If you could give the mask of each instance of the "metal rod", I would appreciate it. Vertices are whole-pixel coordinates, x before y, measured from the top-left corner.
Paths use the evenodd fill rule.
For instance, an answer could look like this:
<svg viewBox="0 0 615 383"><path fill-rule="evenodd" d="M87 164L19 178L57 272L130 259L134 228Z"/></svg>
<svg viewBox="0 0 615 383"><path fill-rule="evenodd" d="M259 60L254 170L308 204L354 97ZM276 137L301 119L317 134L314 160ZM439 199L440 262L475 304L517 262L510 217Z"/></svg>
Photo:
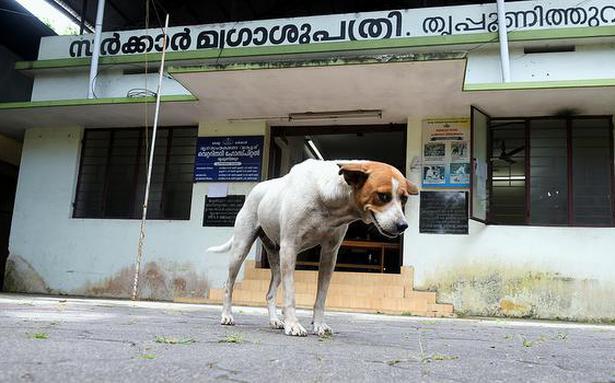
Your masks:
<svg viewBox="0 0 615 383"><path fill-rule="evenodd" d="M95 82L98 70L98 64L100 52L100 44L102 31L102 27L104 15L105 0L98 0L95 27L92 58L91 61L88 85L88 98L90 99L94 98L94 94Z"/></svg>
<svg viewBox="0 0 615 383"><path fill-rule="evenodd" d="M512 81L511 80L509 49L508 38L507 34L506 15L505 9L504 0L497 0L498 29L499 34L500 52L500 56L503 82L507 83Z"/></svg>
<svg viewBox="0 0 615 383"><path fill-rule="evenodd" d="M80 21L80 30L79 35L83 35L85 28L86 17L88 0L82 0L81 8Z"/></svg>
<svg viewBox="0 0 615 383"><path fill-rule="evenodd" d="M151 180L157 131L159 116L161 93L162 83L168 36L167 34L169 21L169 14L166 15L163 37L163 47L160 65L158 82L156 94L156 100L151 143L148 165L144 199L143 202L143 210L140 228L140 233L138 245L132 296L132 301L137 299L138 284L141 262L143 255L143 249L145 237L145 228Z"/></svg>

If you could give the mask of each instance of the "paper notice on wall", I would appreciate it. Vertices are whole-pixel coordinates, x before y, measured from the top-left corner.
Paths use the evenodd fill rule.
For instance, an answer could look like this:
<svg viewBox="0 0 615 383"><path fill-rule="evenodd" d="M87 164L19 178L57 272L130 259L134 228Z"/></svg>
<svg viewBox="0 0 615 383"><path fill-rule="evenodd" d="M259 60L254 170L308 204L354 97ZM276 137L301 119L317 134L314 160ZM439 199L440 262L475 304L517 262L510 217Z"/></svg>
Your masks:
<svg viewBox="0 0 615 383"><path fill-rule="evenodd" d="M211 198L222 198L227 196L228 194L229 183L209 183L208 186L207 196Z"/></svg>
<svg viewBox="0 0 615 383"><path fill-rule="evenodd" d="M466 117L456 119L432 119L423 121L423 142L422 187L430 187L468 188L470 184L470 154L469 121Z"/></svg>

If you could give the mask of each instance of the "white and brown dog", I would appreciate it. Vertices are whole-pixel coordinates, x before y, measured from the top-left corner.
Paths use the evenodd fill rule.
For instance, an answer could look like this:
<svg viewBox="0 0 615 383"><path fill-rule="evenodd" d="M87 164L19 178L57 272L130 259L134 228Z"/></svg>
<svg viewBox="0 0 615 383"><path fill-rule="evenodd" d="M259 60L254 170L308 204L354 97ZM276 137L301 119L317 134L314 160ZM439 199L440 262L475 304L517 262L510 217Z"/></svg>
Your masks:
<svg viewBox="0 0 615 383"><path fill-rule="evenodd" d="M317 293L313 314L313 332L321 336L332 331L324 320L325 299L336 260L338 251L350 223L357 220L374 224L381 233L388 237L397 237L408 227L403 208L408 196L418 194L418 189L395 168L384 163L368 161L326 161L308 160L294 166L287 175L260 183L250 192L236 219L232 238L223 245L207 249L212 252L231 252L228 279L226 283L221 324L234 325L231 309L233 287L240 268L255 240L261 237L271 268L271 280L267 297L270 325L275 328L283 328L287 335L302 336L308 335L305 329L297 320L295 309L294 272L297 255L301 251L320 245L321 249ZM284 289L284 321L279 319L276 312L276 291L282 280Z"/></svg>

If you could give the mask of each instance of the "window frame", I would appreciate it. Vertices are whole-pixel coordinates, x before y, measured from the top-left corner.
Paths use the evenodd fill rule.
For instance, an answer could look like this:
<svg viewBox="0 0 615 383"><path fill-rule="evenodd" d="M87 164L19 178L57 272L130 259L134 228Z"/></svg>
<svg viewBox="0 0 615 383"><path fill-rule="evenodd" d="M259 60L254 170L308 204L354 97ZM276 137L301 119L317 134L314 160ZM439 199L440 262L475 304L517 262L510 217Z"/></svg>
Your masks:
<svg viewBox="0 0 615 383"><path fill-rule="evenodd" d="M525 121L525 143L526 147L525 154L525 204L526 208L525 215L525 223L521 224L509 223L499 223L493 222L490 206L492 206L492 189L493 185L492 178L493 170L490 162L488 168L487 183L488 193L488 202L487 219L484 223L488 225L501 226L559 227L598 227L602 228L615 227L615 159L614 126L613 115L584 115L580 116L547 116L525 117L490 117L487 138L487 144L488 158L493 158L493 147L491 123L499 121L508 121L512 120ZM603 119L608 121L609 136L609 150L610 180L609 184L611 188L611 212L613 219L611 224L601 225L578 224L574 222L574 192L573 169L574 161L572 149L572 126L574 120L590 120L593 119ZM568 191L567 195L568 209L568 222L564 224L536 224L530 223L531 211L531 167L530 163L531 153L530 141L531 135L530 122L534 120L565 120L567 135L567 179Z"/></svg>
<svg viewBox="0 0 615 383"><path fill-rule="evenodd" d="M108 167L110 163L115 131L125 131L130 130L138 132L138 140L139 144L136 150L137 165L135 167L131 188L132 188L130 204L130 210L134 211L137 198L137 188L139 183L137 179L137 174L142 168L139 164L138 158L144 154L143 150L145 146L143 142L145 136L143 127L116 127L112 128L84 128L80 143L81 146L75 191L71 204L72 208L71 219L127 220L140 220L142 216L112 216L105 214L105 202L107 198L108 188L109 184ZM105 161L105 172L103 190L101 197L102 205L100 216L88 216L84 217L76 216L78 199L81 187L82 170L86 145L87 134L94 131L99 132L106 131L111 133ZM161 202L164 205L169 167L169 158L173 139L173 135L169 134L166 139L168 140L166 148L164 167L163 172L164 174L162 183ZM186 216L181 218L164 216L158 218L148 217L147 220L166 221L189 221L192 213L192 196L194 188L194 180L192 182L189 207ZM198 126L177 126L159 127L157 131L164 130L171 131L174 129L194 129L195 133L195 149L198 136ZM148 161L143 161L145 167Z"/></svg>

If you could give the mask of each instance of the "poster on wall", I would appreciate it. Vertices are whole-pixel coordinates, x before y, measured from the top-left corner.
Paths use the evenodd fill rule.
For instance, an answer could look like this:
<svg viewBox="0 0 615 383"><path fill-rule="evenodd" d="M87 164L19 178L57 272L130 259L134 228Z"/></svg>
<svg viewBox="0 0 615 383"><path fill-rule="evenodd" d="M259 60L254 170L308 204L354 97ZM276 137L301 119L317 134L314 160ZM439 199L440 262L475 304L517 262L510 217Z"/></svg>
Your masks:
<svg viewBox="0 0 615 383"><path fill-rule="evenodd" d="M469 121L466 117L456 119L436 119L424 120L422 129L423 141L423 155L422 186L429 188L437 187L448 188L468 188L470 184L470 152Z"/></svg>
<svg viewBox="0 0 615 383"><path fill-rule="evenodd" d="M264 140L263 136L231 136L227 137L198 137L194 173L194 182L249 182L261 180L261 166L263 154L263 144Z"/></svg>

